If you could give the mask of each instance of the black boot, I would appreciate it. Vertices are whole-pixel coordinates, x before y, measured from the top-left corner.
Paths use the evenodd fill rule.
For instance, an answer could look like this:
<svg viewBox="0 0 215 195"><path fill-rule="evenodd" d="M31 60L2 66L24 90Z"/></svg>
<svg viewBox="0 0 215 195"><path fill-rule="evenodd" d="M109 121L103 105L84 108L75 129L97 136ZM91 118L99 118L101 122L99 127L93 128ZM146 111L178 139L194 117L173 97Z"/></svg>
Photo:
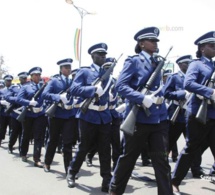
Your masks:
<svg viewBox="0 0 215 195"><path fill-rule="evenodd" d="M73 175L69 173L68 175L67 173L67 179L68 187L70 188L74 188L75 186L75 176L73 176Z"/></svg>

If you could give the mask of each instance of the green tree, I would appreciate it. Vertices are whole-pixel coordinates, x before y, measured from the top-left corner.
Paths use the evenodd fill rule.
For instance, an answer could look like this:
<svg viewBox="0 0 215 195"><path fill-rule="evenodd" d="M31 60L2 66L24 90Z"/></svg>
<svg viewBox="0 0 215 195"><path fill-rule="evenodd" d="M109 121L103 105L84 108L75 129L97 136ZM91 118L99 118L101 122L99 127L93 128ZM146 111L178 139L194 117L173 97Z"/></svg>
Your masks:
<svg viewBox="0 0 215 195"><path fill-rule="evenodd" d="M4 75L8 74L8 67L6 66L5 65L4 57L2 56L0 56L0 79L2 79Z"/></svg>

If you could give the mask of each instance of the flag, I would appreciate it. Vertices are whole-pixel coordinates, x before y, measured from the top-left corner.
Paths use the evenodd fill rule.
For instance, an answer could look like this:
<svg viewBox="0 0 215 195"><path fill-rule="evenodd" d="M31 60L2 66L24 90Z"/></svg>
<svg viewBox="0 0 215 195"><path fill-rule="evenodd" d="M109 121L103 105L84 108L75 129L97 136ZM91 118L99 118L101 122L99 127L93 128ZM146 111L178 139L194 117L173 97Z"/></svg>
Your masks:
<svg viewBox="0 0 215 195"><path fill-rule="evenodd" d="M75 32L74 43L74 51L75 59L79 61L80 59L79 60L80 54L80 29L77 28Z"/></svg>

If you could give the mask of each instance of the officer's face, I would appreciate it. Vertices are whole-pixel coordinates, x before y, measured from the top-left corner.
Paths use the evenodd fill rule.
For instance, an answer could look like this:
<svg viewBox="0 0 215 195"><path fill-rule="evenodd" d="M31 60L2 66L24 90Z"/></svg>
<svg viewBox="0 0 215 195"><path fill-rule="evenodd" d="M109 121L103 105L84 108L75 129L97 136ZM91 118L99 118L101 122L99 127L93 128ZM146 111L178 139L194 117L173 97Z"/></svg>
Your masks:
<svg viewBox="0 0 215 195"><path fill-rule="evenodd" d="M71 65L63 65L65 66L61 66L60 69L61 73L65 76L67 77L68 76L71 74Z"/></svg>
<svg viewBox="0 0 215 195"><path fill-rule="evenodd" d="M157 44L157 40L153 39L149 39L147 40L143 40L139 42L140 46L142 49L143 50L151 55L156 52L158 48Z"/></svg>
<svg viewBox="0 0 215 195"><path fill-rule="evenodd" d="M93 63L95 63L95 64L100 66L104 64L106 59L106 53L104 52L96 52L92 54Z"/></svg>
<svg viewBox="0 0 215 195"><path fill-rule="evenodd" d="M31 79L34 83L38 84L41 78L41 74L33 74L31 75Z"/></svg>
<svg viewBox="0 0 215 195"><path fill-rule="evenodd" d="M207 43L203 45L201 49L203 56L204 56L210 59L214 57L215 57L215 43Z"/></svg>
<svg viewBox="0 0 215 195"><path fill-rule="evenodd" d="M185 73L186 73L187 70L189 65L189 62L183 62L185 63L180 63L179 66L182 72Z"/></svg>
<svg viewBox="0 0 215 195"><path fill-rule="evenodd" d="M27 77L20 77L19 79L21 84L23 84L27 82Z"/></svg>
<svg viewBox="0 0 215 195"><path fill-rule="evenodd" d="M10 87L12 82L12 80L5 80L5 85L6 87Z"/></svg>

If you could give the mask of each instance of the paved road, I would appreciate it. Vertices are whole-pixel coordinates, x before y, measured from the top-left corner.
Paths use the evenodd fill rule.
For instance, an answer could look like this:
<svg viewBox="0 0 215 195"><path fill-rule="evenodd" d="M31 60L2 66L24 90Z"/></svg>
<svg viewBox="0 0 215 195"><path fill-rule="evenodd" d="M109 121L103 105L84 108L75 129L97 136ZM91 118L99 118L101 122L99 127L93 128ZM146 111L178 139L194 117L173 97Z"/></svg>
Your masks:
<svg viewBox="0 0 215 195"><path fill-rule="evenodd" d="M94 166L90 168L86 166L85 162L84 162L77 181L77 187L72 189L68 188L66 183L62 157L61 154L56 154L54 160L50 173L46 173L40 168L33 167L32 150L32 145L30 145L29 156L27 163L22 162L18 154L18 149L14 150L14 154L7 154L8 136L7 136L0 149L0 194L5 195L36 195L40 194L47 195L60 195L58 194L67 195L106 195L100 191L101 182L101 178L99 174L99 169L98 156L96 155L93 162ZM182 183L180 188L184 195L215 195L215 185L209 182L198 179L193 179L189 171L186 178ZM125 194L143 195L156 195L157 193L156 183L153 181L144 181L138 178L130 179ZM139 158L135 167L135 172L142 176L146 176L149 178L154 179L154 172L152 167L142 167ZM204 153L202 165L205 170L208 172L213 162L213 158L209 149ZM184 139L181 137L178 144L180 150L184 146ZM173 168L175 164L170 160L171 167ZM43 149L42 153L44 154L45 150Z"/></svg>

